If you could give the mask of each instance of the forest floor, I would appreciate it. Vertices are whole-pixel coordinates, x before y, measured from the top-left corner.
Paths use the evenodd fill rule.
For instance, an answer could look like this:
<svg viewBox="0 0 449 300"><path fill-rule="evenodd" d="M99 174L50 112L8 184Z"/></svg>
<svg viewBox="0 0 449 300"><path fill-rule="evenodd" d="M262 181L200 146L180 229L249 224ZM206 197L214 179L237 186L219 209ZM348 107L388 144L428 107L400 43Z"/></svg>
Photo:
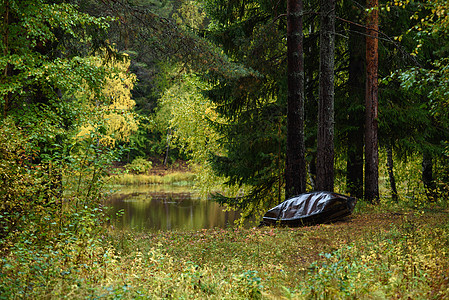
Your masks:
<svg viewBox="0 0 449 300"><path fill-rule="evenodd" d="M0 287L0 299L233 299L449 299L449 209L429 204L412 208L384 202L374 206L359 202L353 215L338 223L295 228L281 228L265 227L241 228L235 227L185 231L135 232L118 230L110 226L82 227L89 222L98 222L94 214L83 217L77 225L76 235L63 233L61 242L47 243L42 247L29 241L29 235L6 256L1 258Z"/></svg>
<svg viewBox="0 0 449 300"><path fill-rule="evenodd" d="M91 282L97 282L96 287L88 285L82 288L81 295L90 296L106 295L113 298L232 299L360 299L449 299L449 208L423 202L407 205L384 201L379 205L373 206L363 202L359 202L353 215L338 223L296 228L219 228L195 231L163 231L155 233L145 233L111 230L108 235L112 263L108 264L107 273L91 274ZM184 175L192 172L186 162L178 161L167 167L163 165L163 161L155 158L151 169L147 176L166 178L176 174Z"/></svg>
<svg viewBox="0 0 449 300"><path fill-rule="evenodd" d="M214 229L195 231L172 231L152 233L111 232L114 247L121 253L120 263L116 272L122 274L126 284L133 287L130 296L145 291L151 291L150 297L208 299L291 299L316 298L320 299L351 298L386 299L398 298L411 299L447 299L449 295L449 210L437 207L425 210L401 209L383 210L365 205L350 217L339 223L296 228L275 228L269 227L245 229Z"/></svg>

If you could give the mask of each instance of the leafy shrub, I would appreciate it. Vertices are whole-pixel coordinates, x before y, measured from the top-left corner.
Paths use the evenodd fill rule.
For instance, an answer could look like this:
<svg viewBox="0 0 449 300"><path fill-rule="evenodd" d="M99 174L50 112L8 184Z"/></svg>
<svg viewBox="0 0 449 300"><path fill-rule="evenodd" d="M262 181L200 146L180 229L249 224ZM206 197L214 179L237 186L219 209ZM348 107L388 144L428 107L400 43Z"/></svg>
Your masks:
<svg viewBox="0 0 449 300"><path fill-rule="evenodd" d="M152 162L150 161L148 161L142 157L138 157L134 159L131 164L126 165L126 170L133 173L138 174L146 174L151 170L152 166Z"/></svg>
<svg viewBox="0 0 449 300"><path fill-rule="evenodd" d="M105 218L100 204L102 187L101 177L105 174L105 170L112 160L116 159L114 153L96 142L98 138L92 134L92 139L86 139L71 146L70 151L62 151L62 146L52 145L55 150L46 152L41 149L34 138L27 135L10 119L4 119L0 124L0 299L19 298L41 298L50 293L56 297L69 294L72 290L70 286L78 283L80 274L96 274L93 270L103 270L107 260L106 245L101 242L101 235L104 231L103 222ZM99 278L86 275L87 280L95 281ZM59 285L60 282L70 282L70 285Z"/></svg>
<svg viewBox="0 0 449 300"><path fill-rule="evenodd" d="M37 152L16 127L15 123L9 119L5 119L0 126L0 228L0 250L4 250L10 245L14 243L14 236L21 231L22 220L33 210L41 210L43 203L44 196L40 192L44 190L43 186L43 168L40 166L29 167L27 162L34 159Z"/></svg>

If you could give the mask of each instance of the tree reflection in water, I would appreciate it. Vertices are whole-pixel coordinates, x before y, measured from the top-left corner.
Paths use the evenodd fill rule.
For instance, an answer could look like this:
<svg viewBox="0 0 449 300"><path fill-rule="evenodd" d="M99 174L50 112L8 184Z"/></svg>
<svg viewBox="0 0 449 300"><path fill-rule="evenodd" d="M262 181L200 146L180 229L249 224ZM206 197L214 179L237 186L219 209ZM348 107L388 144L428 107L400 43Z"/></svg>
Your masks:
<svg viewBox="0 0 449 300"><path fill-rule="evenodd" d="M159 190L149 189L143 190L142 187L136 188L133 193L131 188L112 194L104 205L109 207L109 215L111 218L111 224L118 229L141 231L174 230L194 230L212 228L218 227L223 228L234 225L234 220L239 218L239 213L235 211L225 211L224 208L217 203L210 201L201 200L193 192L189 191L185 188L181 189ZM123 209L123 215L116 216Z"/></svg>

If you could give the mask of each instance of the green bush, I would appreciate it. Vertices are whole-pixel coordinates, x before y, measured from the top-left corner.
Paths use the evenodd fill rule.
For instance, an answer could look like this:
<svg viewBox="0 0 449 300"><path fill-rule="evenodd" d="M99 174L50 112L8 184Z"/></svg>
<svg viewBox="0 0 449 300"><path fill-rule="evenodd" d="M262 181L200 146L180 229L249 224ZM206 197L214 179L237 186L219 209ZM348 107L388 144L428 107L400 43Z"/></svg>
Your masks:
<svg viewBox="0 0 449 300"><path fill-rule="evenodd" d="M35 138L26 134L11 118L0 121L0 299L35 298L47 298L50 294L55 298L72 293L71 287L77 286L80 274L90 274L103 269L108 260L107 245L102 244L105 217L104 209L101 205L102 189L102 178L106 173L106 169L116 157L114 152L97 143L98 136L72 144L69 150L63 152L64 146L53 144L51 151L42 147L43 142L39 145ZM86 279L94 282L100 274ZM66 282L70 285L61 284Z"/></svg>
<svg viewBox="0 0 449 300"><path fill-rule="evenodd" d="M20 226L23 224L23 218L33 210L41 211L44 198L43 192L45 183L42 179L44 174L42 166L36 166L30 169L27 165L29 161L35 158L36 154L33 147L20 132L13 121L6 119L0 125L0 230L0 251L14 244L14 238L21 230Z"/></svg>
<svg viewBox="0 0 449 300"><path fill-rule="evenodd" d="M137 174L146 174L151 170L152 166L152 162L150 161L148 161L142 157L138 157L134 159L131 164L126 165L126 167L125 167L128 172L131 172Z"/></svg>

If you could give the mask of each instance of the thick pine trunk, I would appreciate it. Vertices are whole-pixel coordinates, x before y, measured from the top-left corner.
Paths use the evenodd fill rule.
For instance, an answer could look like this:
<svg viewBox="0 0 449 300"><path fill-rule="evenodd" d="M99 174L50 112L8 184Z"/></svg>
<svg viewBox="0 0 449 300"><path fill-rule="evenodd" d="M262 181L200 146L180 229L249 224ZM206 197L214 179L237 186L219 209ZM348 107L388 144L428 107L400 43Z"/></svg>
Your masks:
<svg viewBox="0 0 449 300"><path fill-rule="evenodd" d="M365 199L372 203L377 202L379 198L378 179L378 91L378 0L367 0L367 7L369 10L367 22L366 55L367 69L366 102L365 141Z"/></svg>
<svg viewBox="0 0 449 300"><path fill-rule="evenodd" d="M316 189L326 191L334 191L334 63L335 41L335 0L321 0L321 20L320 43L320 79L318 115L317 157L317 170Z"/></svg>
<svg viewBox="0 0 449 300"><path fill-rule="evenodd" d="M362 4L359 5L351 5L350 10L350 19L354 21L350 26L348 46L349 46L349 79L348 77L349 95L348 124L349 130L347 134L347 169L346 180L347 190L350 195L357 198L363 198L363 166L364 144L364 115L365 89L366 85L365 80L366 77L365 64L366 53L365 48L360 46L365 44L365 29L357 25L362 23L363 10L361 11Z"/></svg>
<svg viewBox="0 0 449 300"><path fill-rule="evenodd" d="M303 5L302 0L288 0L287 5L287 48L288 70L288 100L287 123L287 144L285 178L286 183L285 192L286 198L305 192L306 188L306 173L305 156L304 133L304 73L303 50L303 38L302 25Z"/></svg>

